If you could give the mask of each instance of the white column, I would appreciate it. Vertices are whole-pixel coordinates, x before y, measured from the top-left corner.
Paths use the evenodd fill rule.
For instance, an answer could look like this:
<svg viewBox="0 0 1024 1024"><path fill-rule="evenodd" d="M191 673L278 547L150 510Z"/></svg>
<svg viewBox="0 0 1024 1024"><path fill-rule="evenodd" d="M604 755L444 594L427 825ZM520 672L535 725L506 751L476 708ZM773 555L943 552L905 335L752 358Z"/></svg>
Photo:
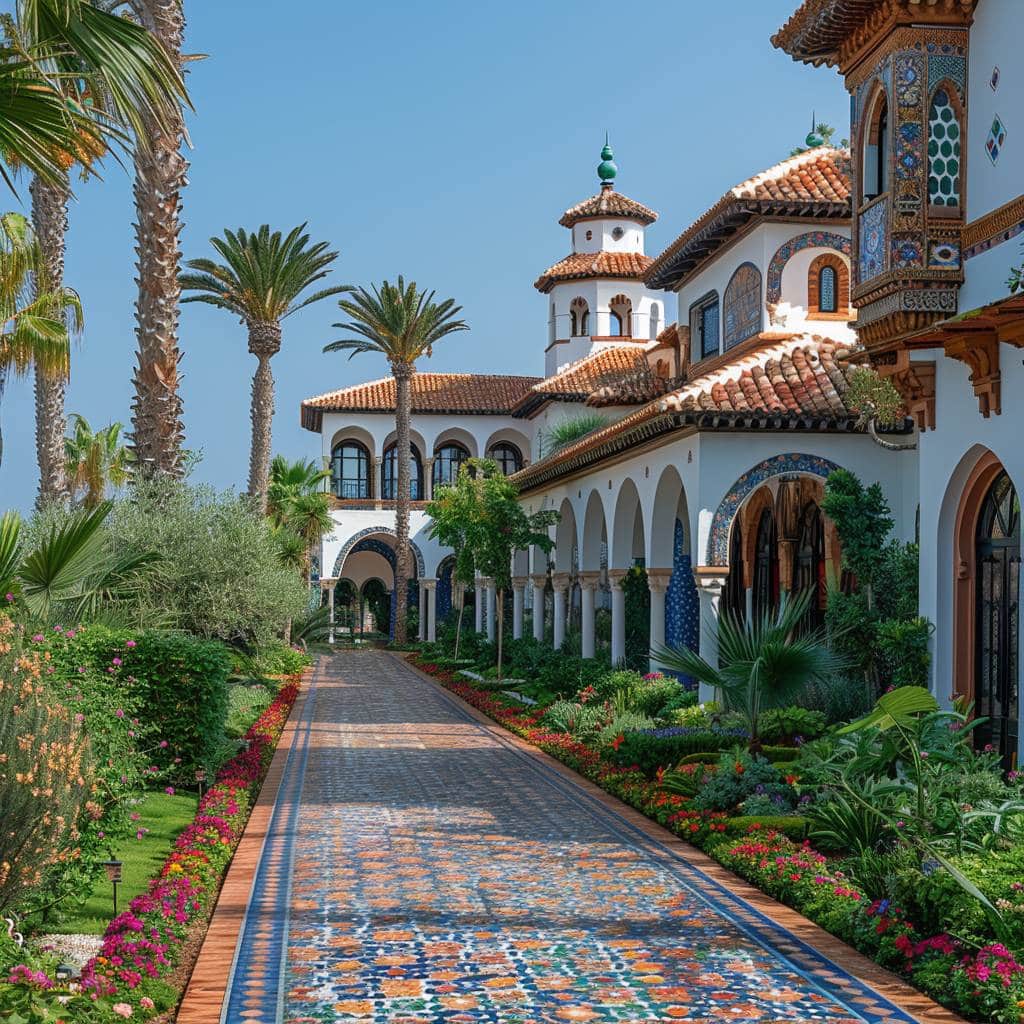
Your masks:
<svg viewBox="0 0 1024 1024"><path fill-rule="evenodd" d="M593 658L596 652L595 629L595 601L596 593L599 583L599 572L591 571L580 573L581 599L581 652L583 658Z"/></svg>
<svg viewBox="0 0 1024 1024"><path fill-rule="evenodd" d="M614 668L625 660L625 594L622 588L622 583L627 571L623 569L613 569L608 572L612 603L611 609L612 619L611 661Z"/></svg>
<svg viewBox="0 0 1024 1024"><path fill-rule="evenodd" d="M526 579L522 577L515 577L513 581L513 639L521 639L523 634L523 627Z"/></svg>
<svg viewBox="0 0 1024 1024"><path fill-rule="evenodd" d="M382 478L382 457L377 456L373 460L373 476L369 488L369 493L375 498L375 508L379 510L382 506L383 479Z"/></svg>
<svg viewBox="0 0 1024 1024"><path fill-rule="evenodd" d="M538 642L542 642L544 638L544 598L547 574L535 574L531 577L533 584L533 636Z"/></svg>
<svg viewBox="0 0 1024 1024"><path fill-rule="evenodd" d="M486 597L486 634L489 642L494 642L496 637L496 588L493 580L487 578L485 591Z"/></svg>
<svg viewBox="0 0 1024 1024"><path fill-rule="evenodd" d="M335 642L335 625L334 621L335 607L335 587L336 581L328 580L328 587L329 609L330 622L329 623L329 643L333 645Z"/></svg>
<svg viewBox="0 0 1024 1024"><path fill-rule="evenodd" d="M437 579L427 579L423 581L425 609L421 610L421 616L426 620L426 640L433 643L436 639L436 593Z"/></svg>
<svg viewBox="0 0 1024 1024"><path fill-rule="evenodd" d="M418 613L419 618L418 633L418 638L421 642L427 639L426 626L426 589L424 579L419 579L419 590Z"/></svg>
<svg viewBox="0 0 1024 1024"><path fill-rule="evenodd" d="M694 576L698 590L700 605L699 655L713 667L718 667L718 621L721 595L728 575L728 570L719 566L699 566L694 569ZM699 683L699 698L702 703L716 699L716 694L713 688L704 683Z"/></svg>
<svg viewBox="0 0 1024 1024"><path fill-rule="evenodd" d="M563 646L565 638L567 606L567 600L570 578L568 573L558 573L553 577L554 599L553 628L553 649L559 649Z"/></svg>
<svg viewBox="0 0 1024 1024"><path fill-rule="evenodd" d="M652 652L657 648L665 647L665 605L666 591L673 572L669 569L647 569L647 575L650 598L650 618L649 645ZM652 653L649 662L650 671L658 671L661 667Z"/></svg>
<svg viewBox="0 0 1024 1024"><path fill-rule="evenodd" d="M483 632L484 590L482 580L477 579L475 587L474 623L476 633Z"/></svg>
<svg viewBox="0 0 1024 1024"><path fill-rule="evenodd" d="M424 500L429 501L433 499L433 475L434 457L424 459Z"/></svg>

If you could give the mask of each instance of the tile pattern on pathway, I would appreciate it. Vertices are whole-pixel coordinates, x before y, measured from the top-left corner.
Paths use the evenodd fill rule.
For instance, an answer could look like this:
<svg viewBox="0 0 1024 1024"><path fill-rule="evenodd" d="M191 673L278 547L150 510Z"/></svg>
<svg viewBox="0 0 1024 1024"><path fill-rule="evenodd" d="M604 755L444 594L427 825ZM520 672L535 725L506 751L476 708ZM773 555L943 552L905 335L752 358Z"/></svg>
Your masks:
<svg viewBox="0 0 1024 1024"><path fill-rule="evenodd" d="M322 662L298 726L245 921L223 1021L298 1024L345 1021L373 1024L561 1024L565 1022L739 1021L898 1024L915 1020L698 870L649 839L562 776L478 724L451 698L388 654L367 651Z"/></svg>

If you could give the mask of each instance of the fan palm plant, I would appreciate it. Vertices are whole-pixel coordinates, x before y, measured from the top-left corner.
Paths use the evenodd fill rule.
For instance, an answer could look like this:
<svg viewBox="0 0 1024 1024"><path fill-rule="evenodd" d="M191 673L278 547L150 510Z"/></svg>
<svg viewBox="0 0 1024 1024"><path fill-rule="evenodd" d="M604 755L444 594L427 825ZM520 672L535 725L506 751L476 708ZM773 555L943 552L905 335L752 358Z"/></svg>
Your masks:
<svg viewBox="0 0 1024 1024"><path fill-rule="evenodd" d="M331 476L326 470L318 469L315 462L311 460L298 460L290 462L280 455L276 455L271 462L268 492L268 513L276 524L284 520L289 502L295 497L317 493L320 489L320 484Z"/></svg>
<svg viewBox="0 0 1024 1024"><path fill-rule="evenodd" d="M395 642L405 644L408 581L410 576L409 558L410 462L411 383L419 358L431 356L434 345L449 334L469 328L457 315L462 310L451 298L438 302L434 292L420 291L415 282L406 283L400 275L395 285L385 280L379 287L346 289L350 296L339 301L340 309L351 319L332 325L349 335L324 347L324 352L347 351L350 357L364 353L379 353L387 359L395 380L397 449L396 554L395 587L403 599L396 601Z"/></svg>
<svg viewBox="0 0 1024 1024"><path fill-rule="evenodd" d="M34 284L42 272L44 257L27 220L21 215L12 213L0 217L0 400L9 372L24 376L32 366L42 366L47 372L58 373L67 365L69 349L69 326L76 332L82 328L82 314L80 301L74 292L64 287L48 292L40 291ZM0 435L0 458L2 458L2 435Z"/></svg>
<svg viewBox="0 0 1024 1024"><path fill-rule="evenodd" d="M274 402L274 381L269 361L281 348L283 320L307 306L344 291L344 286L329 287L301 297L312 285L326 277L338 255L325 242L311 243L304 224L293 229L286 237L264 225L256 233L225 231L223 238L211 238L211 243L224 262L204 258L187 261L190 272L181 274L181 288L191 293L182 301L207 303L237 315L248 328L249 351L259 360L252 387L252 440L250 452L249 493L256 499L262 511L266 512Z"/></svg>
<svg viewBox="0 0 1024 1024"><path fill-rule="evenodd" d="M122 423L116 422L94 431L82 415L72 414L72 433L65 438L65 467L73 498L80 497L83 508L95 508L104 501L108 485L120 489L129 479L129 452L120 442Z"/></svg>
<svg viewBox="0 0 1024 1024"><path fill-rule="evenodd" d="M328 497L322 493L296 495L289 501L285 515L285 522L288 528L303 540L305 547L305 556L303 568L307 584L311 585L312 554L324 534L330 532L333 525L329 510Z"/></svg>
<svg viewBox="0 0 1024 1024"><path fill-rule="evenodd" d="M761 749L759 722L762 710L792 704L808 684L831 678L842 666L828 646L822 631L805 631L802 627L814 595L814 591L805 591L793 596L777 610L768 610L760 618L744 620L727 611L722 611L717 624L718 666L713 666L689 648L659 648L651 652L652 657L669 669L691 676L723 693L727 702L744 716L750 735L749 748L756 753Z"/></svg>
<svg viewBox="0 0 1024 1024"><path fill-rule="evenodd" d="M103 155L105 138L127 139L129 130L142 150L150 146L150 125L165 125L180 113L179 103L187 98L180 74L157 39L141 26L105 10L101 0L17 0L17 33L28 49L42 55L36 62L53 89L64 99L69 110L80 111L92 118L96 130L80 133L71 147L55 155L62 172L55 177L37 175L31 185L33 222L44 257L45 274L38 279L42 291L60 288L63 280L70 188L69 170L77 162L86 174L93 163ZM67 497L68 485L64 470L65 394L69 366L54 374L38 363L35 371L36 443L40 475L38 503Z"/></svg>

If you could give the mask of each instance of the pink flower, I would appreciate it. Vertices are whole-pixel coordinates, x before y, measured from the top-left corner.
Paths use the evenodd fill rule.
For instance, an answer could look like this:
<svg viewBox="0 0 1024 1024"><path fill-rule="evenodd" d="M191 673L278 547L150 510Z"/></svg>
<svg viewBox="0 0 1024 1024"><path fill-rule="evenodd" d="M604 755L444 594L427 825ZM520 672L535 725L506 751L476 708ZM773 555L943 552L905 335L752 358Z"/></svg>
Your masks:
<svg viewBox="0 0 1024 1024"><path fill-rule="evenodd" d="M112 1012L124 1018L130 1018L133 1014L132 1007L127 1003L117 1003L112 1006Z"/></svg>
<svg viewBox="0 0 1024 1024"><path fill-rule="evenodd" d="M142 1008L147 1010L155 1008L155 1003L151 998L147 996L142 996L139 1002Z"/></svg>
<svg viewBox="0 0 1024 1024"><path fill-rule="evenodd" d="M120 666L122 663L122 659L115 657L111 659L114 666Z"/></svg>
<svg viewBox="0 0 1024 1024"><path fill-rule="evenodd" d="M169 795L175 795L175 789L172 785L165 788L165 793Z"/></svg>
<svg viewBox="0 0 1024 1024"><path fill-rule="evenodd" d="M8 592L6 595L6 599L9 603L14 601L14 597L13 593Z"/></svg>
<svg viewBox="0 0 1024 1024"><path fill-rule="evenodd" d="M125 646L130 649L137 647L136 641L132 640L128 640Z"/></svg>
<svg viewBox="0 0 1024 1024"><path fill-rule="evenodd" d="M123 709L117 709L115 712L115 716L120 719L122 719L125 717L125 713Z"/></svg>
<svg viewBox="0 0 1024 1024"><path fill-rule="evenodd" d="M161 740L159 744L159 748L163 749L167 748L169 744L167 740Z"/></svg>
<svg viewBox="0 0 1024 1024"><path fill-rule="evenodd" d="M44 638L42 634L38 633L33 635L32 640L33 642L38 643L42 642Z"/></svg>
<svg viewBox="0 0 1024 1024"><path fill-rule="evenodd" d="M73 630L68 630L65 634L66 638L70 639L74 639L77 633Z"/></svg>
<svg viewBox="0 0 1024 1024"><path fill-rule="evenodd" d="M76 723L82 723L84 720L84 714L80 713L76 713L75 718Z"/></svg>

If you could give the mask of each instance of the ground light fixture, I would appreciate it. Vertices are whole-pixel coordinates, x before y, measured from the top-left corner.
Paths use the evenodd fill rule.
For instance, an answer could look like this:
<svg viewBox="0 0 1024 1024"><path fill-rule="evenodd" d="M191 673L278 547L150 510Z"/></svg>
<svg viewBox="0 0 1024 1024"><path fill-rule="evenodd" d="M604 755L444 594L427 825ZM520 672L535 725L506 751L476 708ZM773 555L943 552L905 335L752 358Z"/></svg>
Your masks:
<svg viewBox="0 0 1024 1024"><path fill-rule="evenodd" d="M122 880L123 862L112 858L101 863L106 872L108 880L112 883L113 891L113 916L117 917L117 903L118 885Z"/></svg>
<svg viewBox="0 0 1024 1024"><path fill-rule="evenodd" d="M197 768L194 775L198 790L198 798L200 802L203 798L204 784L206 780L206 772L204 768Z"/></svg>
<svg viewBox="0 0 1024 1024"><path fill-rule="evenodd" d="M68 983L72 981L76 975L76 969L71 965L62 962L55 970L54 975L56 980L61 983Z"/></svg>

